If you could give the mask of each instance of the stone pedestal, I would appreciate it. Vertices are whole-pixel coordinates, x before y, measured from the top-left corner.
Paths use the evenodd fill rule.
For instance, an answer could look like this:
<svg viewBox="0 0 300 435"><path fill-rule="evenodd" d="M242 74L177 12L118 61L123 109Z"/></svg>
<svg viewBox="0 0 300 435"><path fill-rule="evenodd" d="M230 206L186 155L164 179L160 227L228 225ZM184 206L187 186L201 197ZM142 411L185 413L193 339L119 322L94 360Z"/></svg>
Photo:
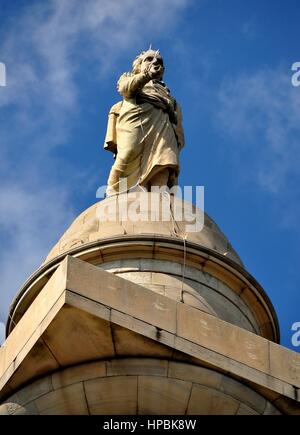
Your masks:
<svg viewBox="0 0 300 435"><path fill-rule="evenodd" d="M300 355L278 345L279 335L277 318L271 303L261 286L244 268L240 259L222 232L208 216L180 199L168 196L146 193L107 199L92 206L78 217L51 251L42 267L28 279L13 302L7 328L9 335L0 352L0 413L9 414L279 414L300 414ZM169 221L162 211L170 209ZM157 211L157 203L160 211L153 220L153 211ZM145 208L145 200L151 207Z"/></svg>

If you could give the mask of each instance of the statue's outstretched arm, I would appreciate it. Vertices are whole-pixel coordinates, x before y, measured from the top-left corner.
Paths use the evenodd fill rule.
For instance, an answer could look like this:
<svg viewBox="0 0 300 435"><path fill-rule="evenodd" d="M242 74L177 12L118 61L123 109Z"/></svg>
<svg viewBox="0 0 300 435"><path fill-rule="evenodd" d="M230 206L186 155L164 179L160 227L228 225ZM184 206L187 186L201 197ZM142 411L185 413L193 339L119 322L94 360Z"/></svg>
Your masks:
<svg viewBox="0 0 300 435"><path fill-rule="evenodd" d="M128 73L124 73L120 78L118 81L117 86L118 92L125 98L133 98L138 90L143 88L143 87L147 82L151 80L150 76L147 72L143 72L141 73L136 74Z"/></svg>

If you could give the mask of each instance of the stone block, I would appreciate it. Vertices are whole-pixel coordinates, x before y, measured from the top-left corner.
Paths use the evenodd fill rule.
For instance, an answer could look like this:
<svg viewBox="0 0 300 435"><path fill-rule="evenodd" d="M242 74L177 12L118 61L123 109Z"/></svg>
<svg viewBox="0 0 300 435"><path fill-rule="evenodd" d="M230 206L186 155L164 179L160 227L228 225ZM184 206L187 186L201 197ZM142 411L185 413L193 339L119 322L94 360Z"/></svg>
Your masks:
<svg viewBox="0 0 300 435"><path fill-rule="evenodd" d="M211 260L208 260L203 267L203 271L208 273L224 283L230 288L238 294L240 294L244 288L245 284L231 273Z"/></svg>
<svg viewBox="0 0 300 435"><path fill-rule="evenodd" d="M97 361L97 362L76 366L70 368L53 374L52 379L53 388L56 390L64 387L70 385L78 383L78 382L92 379L99 378L106 376L106 366L105 362L101 361Z"/></svg>
<svg viewBox="0 0 300 435"><path fill-rule="evenodd" d="M252 290L248 288L244 288L241 294L241 299L245 302L248 307L251 307L251 311L255 317L257 325L262 325L267 323L269 322L269 318L262 303L258 298L253 290Z"/></svg>
<svg viewBox="0 0 300 435"><path fill-rule="evenodd" d="M104 262L106 263L101 262L100 264L95 264L96 266L102 268L100 269L106 270L109 272L116 270L121 269L122 261L123 260L114 260L116 261Z"/></svg>
<svg viewBox="0 0 300 435"><path fill-rule="evenodd" d="M88 235L92 233L99 232L99 220L94 218L95 217L89 218L85 217L84 221L79 230L80 231L85 235Z"/></svg>
<svg viewBox="0 0 300 435"><path fill-rule="evenodd" d="M187 415L234 415L237 411L239 407L240 402L231 397L211 388L193 384L191 395L189 402L187 411Z"/></svg>
<svg viewBox="0 0 300 435"><path fill-rule="evenodd" d="M38 410L39 414L44 415L84 415L88 414L88 410L85 398L83 383L79 383L77 384L71 385L61 389L56 390L38 398L35 400L35 404Z"/></svg>
<svg viewBox="0 0 300 435"><path fill-rule="evenodd" d="M163 285L149 284L145 284L144 286L148 289L156 293L163 295L165 295L165 287Z"/></svg>
<svg viewBox="0 0 300 435"><path fill-rule="evenodd" d="M182 297L182 291L180 287L164 286L164 292L165 296L170 298L178 302L182 302L183 298Z"/></svg>
<svg viewBox="0 0 300 435"><path fill-rule="evenodd" d="M76 232L73 236L65 240L62 239L60 242L60 248L59 246L60 253L62 253L78 247L86 243L88 243L89 239L89 235L84 236L80 231L77 235Z"/></svg>
<svg viewBox="0 0 300 435"><path fill-rule="evenodd" d="M119 274L120 277L136 283L137 284L143 285L147 286L147 284L151 284L151 272L132 271L130 272L124 272Z"/></svg>
<svg viewBox="0 0 300 435"><path fill-rule="evenodd" d="M35 303L31 305L25 314L6 340L5 346L1 348L2 353L1 357L0 376L7 366L8 367L24 347L26 341L30 339L35 330L39 327L44 317L50 310L60 296L64 291L66 282L65 277L66 263L65 260L52 276L43 289L43 292L38 295L35 300Z"/></svg>
<svg viewBox="0 0 300 435"><path fill-rule="evenodd" d="M162 358L171 358L173 353L172 347L167 347L162 344L172 345L174 341L173 337L168 334L164 331L159 331L153 326L134 319L125 318L123 314L121 313L112 312L112 320L118 325L112 325L115 349L117 355L122 357L127 356L137 356L137 355ZM130 325L131 330L125 329L126 325ZM153 341L159 337L160 343ZM123 327L117 326L119 325L123 325Z"/></svg>
<svg viewBox="0 0 300 435"><path fill-rule="evenodd" d="M94 380L85 381L85 388L86 396L90 412L93 415L132 415L136 414L137 408L137 376L112 376L112 377Z"/></svg>
<svg viewBox="0 0 300 435"><path fill-rule="evenodd" d="M166 273L161 273L153 272L151 273L152 279L152 283L154 284L167 286L171 286L177 288L181 288L182 282L181 278L176 276L169 275Z"/></svg>
<svg viewBox="0 0 300 435"><path fill-rule="evenodd" d="M110 320L111 312L109 308L92 300L83 297L78 294L71 292L67 291L65 299L66 300L66 304L79 309L88 313L92 315L108 321Z"/></svg>
<svg viewBox="0 0 300 435"><path fill-rule="evenodd" d="M111 333L110 325L108 321L99 318L76 308L66 305L59 313L54 322L48 328L44 335L44 339L47 345L55 357L59 364L63 366L85 361L103 358L108 358L113 357L115 353Z"/></svg>
<svg viewBox="0 0 300 435"><path fill-rule="evenodd" d="M157 235L159 234L169 236L172 234L172 230L170 225L166 222L162 224L161 222L157 222L157 223L151 221L147 222L146 221L144 222L135 222L133 226L133 233L136 234L153 234Z"/></svg>
<svg viewBox="0 0 300 435"><path fill-rule="evenodd" d="M104 225L99 224L101 225L98 231L92 232L89 234L89 240L90 242L95 240L108 238L109 237L122 235L126 234L125 233L124 227L119 224L115 223L107 223Z"/></svg>
<svg viewBox="0 0 300 435"><path fill-rule="evenodd" d="M172 378L172 377L195 383L206 386L218 389L222 380L223 375L215 371L207 369L203 367L198 367L193 365L185 364L174 362L170 362L169 365L168 376Z"/></svg>
<svg viewBox="0 0 300 435"><path fill-rule="evenodd" d="M178 304L177 311L177 335L187 339L210 349L226 355L230 358L248 365L263 372L268 372L269 365L268 344L267 340L258 340L254 334L215 318L203 312L198 311L191 307L188 307L184 304Z"/></svg>
<svg viewBox="0 0 300 435"><path fill-rule="evenodd" d="M51 376L47 376L43 378L34 382L28 386L18 391L16 395L17 403L20 405L26 405L26 404L43 395L48 393L53 390L53 388L51 380Z"/></svg>
<svg viewBox="0 0 300 435"><path fill-rule="evenodd" d="M265 409L263 414L266 415L282 415L280 411L276 408L271 403L267 401Z"/></svg>
<svg viewBox="0 0 300 435"><path fill-rule="evenodd" d="M152 377L144 376L139 376L138 383L138 413L142 415L152 414L159 415L184 415L186 410L191 389L192 384L189 382L167 378L151 376Z"/></svg>
<svg viewBox="0 0 300 435"><path fill-rule="evenodd" d="M86 263L81 262L76 259L69 260L75 265L69 269L68 278L68 289L80 292L87 297L102 304L109 306L118 311L126 312L137 319L143 313L144 320L150 324L154 323L160 328L172 333L176 331L176 302L161 295L155 294L151 291L144 288L142 292L140 286L129 281L116 276Z"/></svg>
<svg viewBox="0 0 300 435"><path fill-rule="evenodd" d="M239 407L237 413L236 411L236 415L260 415L260 413L259 413L250 407L242 403L241 403Z"/></svg>
<svg viewBox="0 0 300 435"><path fill-rule="evenodd" d="M154 272L158 272L165 273L177 276L181 276L182 274L182 265L179 263L168 261L149 259L141 259L140 262L141 266L141 270L150 270Z"/></svg>
<svg viewBox="0 0 300 435"><path fill-rule="evenodd" d="M300 388L300 354L285 348L274 343L270 342L269 344L270 348L270 371L273 376L277 378L282 379L286 382L296 387Z"/></svg>
<svg viewBox="0 0 300 435"><path fill-rule="evenodd" d="M112 360L107 362L107 376L134 375L162 376L167 376L168 366L168 361L164 360L153 359L149 358L150 359L132 359Z"/></svg>
<svg viewBox="0 0 300 435"><path fill-rule="evenodd" d="M235 380L228 377L223 376L223 378L220 387L220 391L225 393L240 401L245 405L256 411L259 414L263 414L266 404L266 400L260 395L245 385Z"/></svg>
<svg viewBox="0 0 300 435"><path fill-rule="evenodd" d="M213 315L216 315L216 313L213 309L202 296L198 294L195 290L191 289L187 289L185 285L185 289L182 293L183 304L184 303L190 306Z"/></svg>

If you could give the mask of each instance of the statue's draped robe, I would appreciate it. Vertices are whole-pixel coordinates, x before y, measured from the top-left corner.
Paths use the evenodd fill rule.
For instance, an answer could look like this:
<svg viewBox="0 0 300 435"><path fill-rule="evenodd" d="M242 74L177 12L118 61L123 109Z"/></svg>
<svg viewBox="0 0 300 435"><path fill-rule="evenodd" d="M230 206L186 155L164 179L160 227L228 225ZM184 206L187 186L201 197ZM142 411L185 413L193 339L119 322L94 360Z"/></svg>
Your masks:
<svg viewBox="0 0 300 435"><path fill-rule="evenodd" d="M146 186L153 176L164 168L168 168L170 173L168 184L170 188L175 184L179 173L179 150L184 146L184 139L181 120L181 111L169 91L162 82L147 79L146 74L140 73L135 75L127 73L122 75L118 82L118 89L125 99L118 108L118 113L116 117L116 138L117 152L116 159L109 176L107 194L113 194L123 191L119 180L126 178L128 189L137 185Z"/></svg>

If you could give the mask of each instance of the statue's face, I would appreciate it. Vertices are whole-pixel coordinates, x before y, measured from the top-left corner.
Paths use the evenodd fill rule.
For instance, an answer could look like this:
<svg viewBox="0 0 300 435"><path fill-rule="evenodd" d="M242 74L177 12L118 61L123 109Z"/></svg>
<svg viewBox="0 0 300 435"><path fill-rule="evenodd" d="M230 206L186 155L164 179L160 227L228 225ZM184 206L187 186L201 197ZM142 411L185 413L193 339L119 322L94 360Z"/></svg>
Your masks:
<svg viewBox="0 0 300 435"><path fill-rule="evenodd" d="M150 69L153 74L155 74L155 78L157 79L161 79L164 71L163 60L159 52L157 51L152 50L148 50L145 54L144 52L143 58L141 64L141 72L147 71Z"/></svg>

